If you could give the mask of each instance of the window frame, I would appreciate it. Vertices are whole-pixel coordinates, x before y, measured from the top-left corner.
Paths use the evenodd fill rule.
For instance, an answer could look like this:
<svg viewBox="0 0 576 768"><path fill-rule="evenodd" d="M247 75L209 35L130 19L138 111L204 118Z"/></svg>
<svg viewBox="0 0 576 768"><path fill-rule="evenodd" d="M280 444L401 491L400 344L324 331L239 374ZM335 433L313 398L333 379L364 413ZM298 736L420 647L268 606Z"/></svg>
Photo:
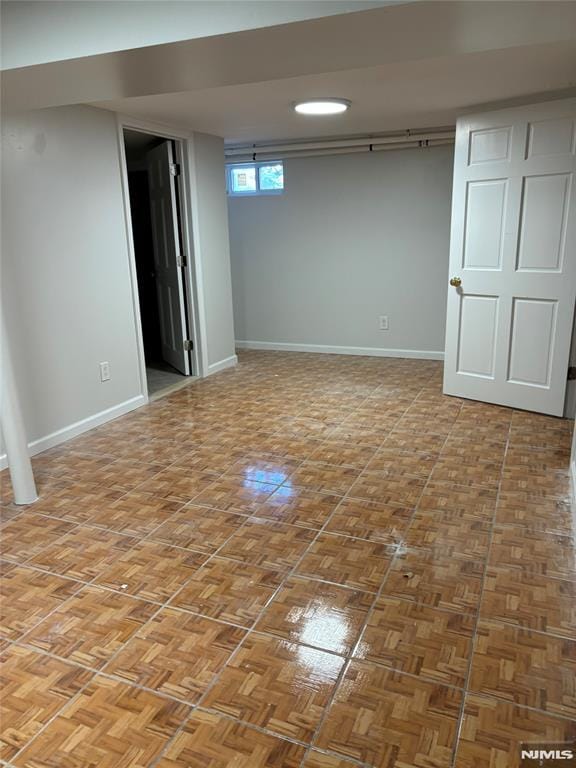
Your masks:
<svg viewBox="0 0 576 768"><path fill-rule="evenodd" d="M227 195L235 197L251 197L265 195L280 195L284 193L285 189L284 181L282 189L262 189L260 186L260 168L276 165L282 165L283 171L283 181L285 178L285 165L283 160L277 160L256 161L240 162L226 162L226 181ZM247 191L234 191L232 180L232 168L255 168L256 189Z"/></svg>

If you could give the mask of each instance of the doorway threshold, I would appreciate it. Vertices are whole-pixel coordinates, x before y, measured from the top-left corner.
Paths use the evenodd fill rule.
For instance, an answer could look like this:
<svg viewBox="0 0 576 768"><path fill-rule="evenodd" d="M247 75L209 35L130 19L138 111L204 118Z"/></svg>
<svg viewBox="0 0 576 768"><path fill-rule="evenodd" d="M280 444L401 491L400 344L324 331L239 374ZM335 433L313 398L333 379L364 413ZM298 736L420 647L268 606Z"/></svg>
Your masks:
<svg viewBox="0 0 576 768"><path fill-rule="evenodd" d="M153 392L149 392L148 401L152 402L178 391L199 380L199 377L195 376L181 376L182 380L168 385Z"/></svg>
<svg viewBox="0 0 576 768"><path fill-rule="evenodd" d="M160 397L178 390L198 378L195 376L187 376L183 374L168 363L162 360L150 360L146 366L146 375L149 401L152 401Z"/></svg>

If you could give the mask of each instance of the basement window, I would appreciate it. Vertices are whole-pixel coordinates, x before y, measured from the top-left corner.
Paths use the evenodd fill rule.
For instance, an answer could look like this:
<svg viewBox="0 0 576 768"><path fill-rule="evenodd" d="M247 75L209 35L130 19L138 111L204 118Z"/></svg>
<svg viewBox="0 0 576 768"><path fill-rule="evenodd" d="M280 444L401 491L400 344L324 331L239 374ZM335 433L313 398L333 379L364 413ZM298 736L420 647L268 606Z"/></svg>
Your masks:
<svg viewBox="0 0 576 768"><path fill-rule="evenodd" d="M282 193L284 188L284 174L283 163L279 161L272 162L268 161L227 165L227 186L228 194L234 196L250 196Z"/></svg>

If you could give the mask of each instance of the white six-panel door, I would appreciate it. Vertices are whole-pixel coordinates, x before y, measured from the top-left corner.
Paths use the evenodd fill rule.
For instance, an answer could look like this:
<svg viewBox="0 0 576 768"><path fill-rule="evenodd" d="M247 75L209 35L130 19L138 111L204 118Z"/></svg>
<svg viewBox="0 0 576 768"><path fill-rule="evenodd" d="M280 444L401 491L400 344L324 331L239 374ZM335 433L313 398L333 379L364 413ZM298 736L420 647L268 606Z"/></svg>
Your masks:
<svg viewBox="0 0 576 768"><path fill-rule="evenodd" d="M576 290L576 98L463 118L457 122L450 255L444 385L444 393L555 415L563 413Z"/></svg>
<svg viewBox="0 0 576 768"><path fill-rule="evenodd" d="M155 270L163 359L186 376L190 374L189 352L184 349L184 342L187 336L184 290L178 223L175 178L170 171L173 166L172 145L170 141L166 141L147 153L148 173Z"/></svg>

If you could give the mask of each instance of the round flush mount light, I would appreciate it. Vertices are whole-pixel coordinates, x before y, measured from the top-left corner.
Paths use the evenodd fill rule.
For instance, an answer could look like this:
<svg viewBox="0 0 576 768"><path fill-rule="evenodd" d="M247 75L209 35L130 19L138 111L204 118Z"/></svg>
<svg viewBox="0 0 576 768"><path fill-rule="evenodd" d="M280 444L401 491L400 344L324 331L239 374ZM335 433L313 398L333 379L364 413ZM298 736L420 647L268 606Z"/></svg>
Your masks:
<svg viewBox="0 0 576 768"><path fill-rule="evenodd" d="M295 111L300 114L307 115L331 115L343 113L349 109L351 103L347 100L338 98L331 98L324 97L309 99L305 101L297 102L293 105Z"/></svg>

